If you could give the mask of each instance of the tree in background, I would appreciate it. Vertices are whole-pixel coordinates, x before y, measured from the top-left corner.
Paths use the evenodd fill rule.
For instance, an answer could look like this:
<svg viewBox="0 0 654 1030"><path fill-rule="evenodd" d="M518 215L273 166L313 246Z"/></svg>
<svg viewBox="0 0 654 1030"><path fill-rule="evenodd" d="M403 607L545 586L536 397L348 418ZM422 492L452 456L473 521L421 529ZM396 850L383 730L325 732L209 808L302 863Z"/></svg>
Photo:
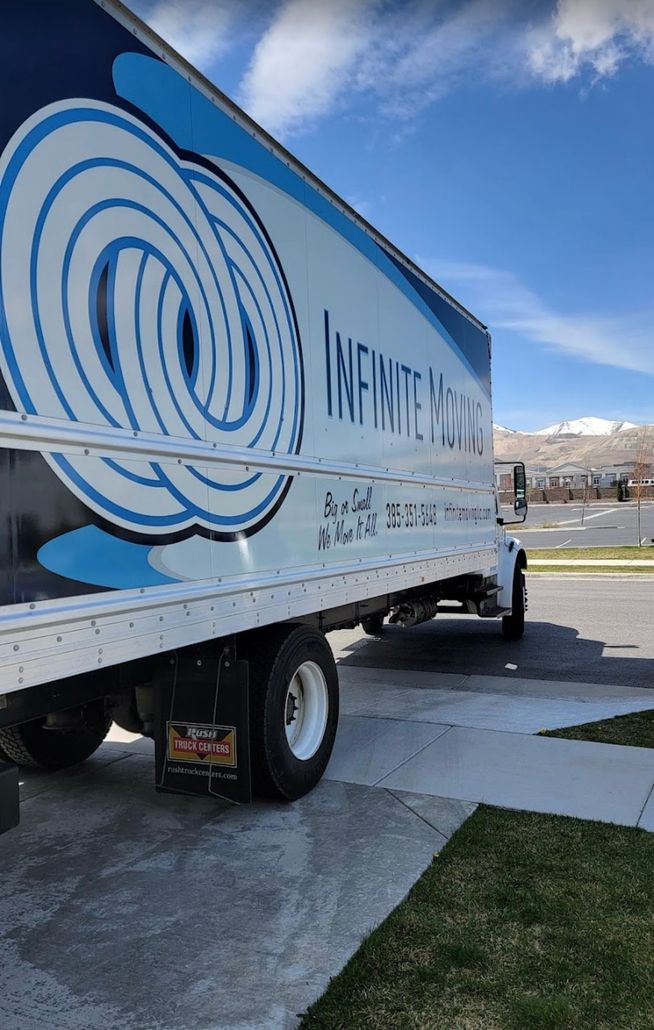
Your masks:
<svg viewBox="0 0 654 1030"><path fill-rule="evenodd" d="M652 470L654 463L654 455L650 433L651 426L644 426L638 438L637 451L634 468L632 495L637 504L637 522L638 546L642 546L641 523L641 502L648 489L645 485L645 480L652 478Z"/></svg>
<svg viewBox="0 0 654 1030"><path fill-rule="evenodd" d="M582 463L584 470L584 486L582 504L581 526L584 526L586 507L589 499L592 482L591 451L587 448L583 454L582 459Z"/></svg>

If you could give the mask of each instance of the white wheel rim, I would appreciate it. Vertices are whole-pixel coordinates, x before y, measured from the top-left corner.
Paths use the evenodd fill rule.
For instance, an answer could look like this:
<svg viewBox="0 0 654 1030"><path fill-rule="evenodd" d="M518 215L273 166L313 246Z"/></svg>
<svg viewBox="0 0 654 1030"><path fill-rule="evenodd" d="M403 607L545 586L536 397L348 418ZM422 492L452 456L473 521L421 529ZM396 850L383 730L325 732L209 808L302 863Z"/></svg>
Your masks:
<svg viewBox="0 0 654 1030"><path fill-rule="evenodd" d="M328 717L329 701L326 679L322 670L316 663L308 661L301 664L291 679L287 691L284 709L285 730L287 742L292 753L297 759L306 761L316 753L324 737Z"/></svg>

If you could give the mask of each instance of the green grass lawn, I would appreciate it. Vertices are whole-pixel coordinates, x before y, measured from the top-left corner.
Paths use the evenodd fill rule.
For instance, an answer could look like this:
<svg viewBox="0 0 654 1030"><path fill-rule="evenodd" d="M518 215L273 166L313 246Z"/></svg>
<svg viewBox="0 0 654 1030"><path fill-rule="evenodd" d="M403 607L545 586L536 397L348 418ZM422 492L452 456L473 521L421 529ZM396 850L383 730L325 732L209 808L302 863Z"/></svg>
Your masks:
<svg viewBox="0 0 654 1030"><path fill-rule="evenodd" d="M612 576L654 576L654 568L641 565L595 565L540 565L534 561L527 570L527 574L539 573L551 576L595 576L608 573Z"/></svg>
<svg viewBox="0 0 654 1030"><path fill-rule="evenodd" d="M535 562L539 559L552 559L557 558L577 560L582 559L609 559L614 560L631 559L654 560L654 546L643 545L642 547L634 546L592 547L573 547L547 549L543 548L528 548L528 559Z"/></svg>
<svg viewBox="0 0 654 1030"><path fill-rule="evenodd" d="M610 1029L654 1028L654 835L644 831L565 818L481 807L459 830L413 888L406 900L374 931L301 1022L301 1030L390 1030L556 1030L560 1028Z"/></svg>
<svg viewBox="0 0 654 1030"><path fill-rule="evenodd" d="M631 566L547 566L530 561L527 573L545 573L553 575L570 575L610 573L612 575L654 575L654 567Z"/></svg>
<svg viewBox="0 0 654 1030"><path fill-rule="evenodd" d="M577 560L591 559L595 561L604 559L617 560L645 559L654 561L654 546L641 546L587 547L583 548L577 547L545 549L541 548L527 549L528 559L528 571L570 574L590 573L595 574L605 572L653 575L654 571L653 566L592 566L552 566L539 564L539 560L545 559L550 560L568 559Z"/></svg>
<svg viewBox="0 0 654 1030"><path fill-rule="evenodd" d="M654 748L654 711L644 711L561 729L541 732L541 735L570 739L577 739L605 743Z"/></svg>

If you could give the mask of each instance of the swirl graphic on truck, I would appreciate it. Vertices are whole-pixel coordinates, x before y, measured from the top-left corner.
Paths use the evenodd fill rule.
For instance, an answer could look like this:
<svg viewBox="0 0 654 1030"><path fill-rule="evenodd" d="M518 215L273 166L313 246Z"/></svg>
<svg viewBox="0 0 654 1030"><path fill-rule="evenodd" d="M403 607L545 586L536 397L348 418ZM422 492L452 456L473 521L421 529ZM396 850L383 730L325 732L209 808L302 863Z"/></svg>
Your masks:
<svg viewBox="0 0 654 1030"><path fill-rule="evenodd" d="M236 186L219 170L181 157L146 125L115 106L85 100L60 102L36 113L15 133L0 161L0 361L14 404L24 413L217 444L256 448L287 455L300 449L304 406L304 386L301 347L292 301L279 260L260 220ZM285 474L255 473L235 468L58 454L43 455L76 496L114 525L141 534L172 534L195 528L226 540L262 528L280 504L291 480Z"/></svg>

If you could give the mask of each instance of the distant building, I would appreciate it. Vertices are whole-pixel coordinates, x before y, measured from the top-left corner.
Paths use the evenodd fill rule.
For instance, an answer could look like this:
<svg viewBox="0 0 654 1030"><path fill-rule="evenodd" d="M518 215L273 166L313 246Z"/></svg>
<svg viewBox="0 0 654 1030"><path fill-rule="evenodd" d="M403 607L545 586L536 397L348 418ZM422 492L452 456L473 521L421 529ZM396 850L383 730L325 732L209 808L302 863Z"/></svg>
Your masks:
<svg viewBox="0 0 654 1030"><path fill-rule="evenodd" d="M532 490L544 490L547 485L547 468L540 466L536 469L527 469L527 485L531 487Z"/></svg>
<svg viewBox="0 0 654 1030"><path fill-rule="evenodd" d="M625 483L633 478L636 461L630 461L628 462L618 463L611 465L603 465L594 470L594 477L598 478L599 482L593 484L602 488L616 486L619 481Z"/></svg>
<svg viewBox="0 0 654 1030"><path fill-rule="evenodd" d="M547 484L547 470L546 466L536 466L534 467L528 467L526 471L527 475L527 482L529 487L533 489L545 489Z"/></svg>
<svg viewBox="0 0 654 1030"><path fill-rule="evenodd" d="M513 465L506 465L496 466L495 473L495 480L498 490L508 492L512 491L513 487ZM526 479L528 488L535 488L544 489L546 485L546 476L547 470L545 466L526 466Z"/></svg>
<svg viewBox="0 0 654 1030"><path fill-rule="evenodd" d="M634 477L635 461L629 461L595 467L584 466L573 462L563 463L553 467L541 466L526 466L527 485L530 489L543 490L560 488L581 489L586 487L603 489L617 486L618 482L626 483ZM495 471L495 479L498 490L509 493L513 488L513 470L511 465L499 465Z"/></svg>
<svg viewBox="0 0 654 1030"><path fill-rule="evenodd" d="M552 488L566 487L570 489L583 489L584 487L592 485L592 477L593 471L591 468L574 463L564 463L549 469L545 475L546 481L545 488Z"/></svg>

